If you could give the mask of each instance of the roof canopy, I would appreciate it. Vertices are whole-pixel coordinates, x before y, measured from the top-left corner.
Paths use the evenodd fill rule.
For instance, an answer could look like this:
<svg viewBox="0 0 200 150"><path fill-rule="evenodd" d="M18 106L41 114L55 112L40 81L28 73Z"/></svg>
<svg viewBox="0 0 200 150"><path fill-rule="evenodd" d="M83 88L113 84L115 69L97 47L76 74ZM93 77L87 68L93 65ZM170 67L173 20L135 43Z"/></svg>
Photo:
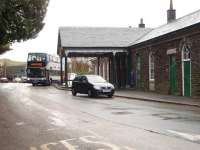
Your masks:
<svg viewBox="0 0 200 150"><path fill-rule="evenodd" d="M59 30L58 51L57 53L60 54L60 49L62 52L62 54L73 57L90 57L102 55L108 55L114 53L121 52L125 52L129 44L145 35L148 32L152 30L153 29L139 28L118 28L88 27L60 27Z"/></svg>
<svg viewBox="0 0 200 150"><path fill-rule="evenodd" d="M59 33L61 42L61 47L67 48L72 47L126 47L134 41L137 40L143 36L148 32L152 30L151 29L141 28L116 28L90 27L62 27L59 29Z"/></svg>

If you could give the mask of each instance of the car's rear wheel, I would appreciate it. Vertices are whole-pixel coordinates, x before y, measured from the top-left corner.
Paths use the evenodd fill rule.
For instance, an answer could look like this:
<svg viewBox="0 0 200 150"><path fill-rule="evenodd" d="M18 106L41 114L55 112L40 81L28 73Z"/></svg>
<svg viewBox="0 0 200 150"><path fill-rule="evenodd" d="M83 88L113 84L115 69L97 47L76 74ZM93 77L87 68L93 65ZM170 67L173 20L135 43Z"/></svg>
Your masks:
<svg viewBox="0 0 200 150"><path fill-rule="evenodd" d="M72 89L72 95L75 96L76 96L77 93L73 87Z"/></svg>

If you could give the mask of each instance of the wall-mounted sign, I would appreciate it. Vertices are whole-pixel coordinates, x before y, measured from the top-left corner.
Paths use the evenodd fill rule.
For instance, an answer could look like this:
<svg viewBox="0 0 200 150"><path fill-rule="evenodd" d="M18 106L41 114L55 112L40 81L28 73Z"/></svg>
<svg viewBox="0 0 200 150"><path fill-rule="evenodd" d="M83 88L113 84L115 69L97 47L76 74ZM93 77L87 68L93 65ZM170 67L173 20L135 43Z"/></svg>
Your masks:
<svg viewBox="0 0 200 150"><path fill-rule="evenodd" d="M175 53L177 52L176 48L172 49L167 50L167 55L177 54Z"/></svg>

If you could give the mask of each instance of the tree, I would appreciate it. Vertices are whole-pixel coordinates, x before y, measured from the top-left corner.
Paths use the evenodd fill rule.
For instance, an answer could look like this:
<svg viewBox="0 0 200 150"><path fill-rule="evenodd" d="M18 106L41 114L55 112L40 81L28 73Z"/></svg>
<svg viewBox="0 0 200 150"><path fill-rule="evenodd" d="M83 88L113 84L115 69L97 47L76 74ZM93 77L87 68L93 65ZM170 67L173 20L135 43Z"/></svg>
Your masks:
<svg viewBox="0 0 200 150"><path fill-rule="evenodd" d="M88 63L88 60L86 58L82 59L78 58L80 59L72 58L71 59L71 63L72 69L71 67L71 72L79 74L88 74L90 69L89 70L90 66Z"/></svg>
<svg viewBox="0 0 200 150"><path fill-rule="evenodd" d="M14 42L16 42L25 41L32 38L35 38L37 35L42 29L44 25L43 20L46 14L47 6L48 6L49 0L1 0L0 9L0 54L8 50L9 50L9 45Z"/></svg>

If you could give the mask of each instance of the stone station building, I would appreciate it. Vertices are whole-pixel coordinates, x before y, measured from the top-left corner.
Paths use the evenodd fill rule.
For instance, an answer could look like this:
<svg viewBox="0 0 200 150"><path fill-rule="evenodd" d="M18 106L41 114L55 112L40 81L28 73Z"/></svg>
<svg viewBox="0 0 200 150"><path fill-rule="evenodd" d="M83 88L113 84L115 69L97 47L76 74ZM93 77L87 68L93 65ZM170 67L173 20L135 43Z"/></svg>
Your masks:
<svg viewBox="0 0 200 150"><path fill-rule="evenodd" d="M88 57L96 57L96 72L107 78L111 82L118 88L132 87L135 89L146 91L153 91L158 93L183 96L200 97L200 10L187 15L176 20L176 11L173 7L172 0L170 0L170 8L167 12L167 23L157 28L151 29L147 27L146 29L142 19L138 28L88 28L64 27L59 29L58 48L57 53L62 57L81 57L79 56ZM103 70L101 66L105 66ZM106 73L99 72L101 70Z"/></svg>

